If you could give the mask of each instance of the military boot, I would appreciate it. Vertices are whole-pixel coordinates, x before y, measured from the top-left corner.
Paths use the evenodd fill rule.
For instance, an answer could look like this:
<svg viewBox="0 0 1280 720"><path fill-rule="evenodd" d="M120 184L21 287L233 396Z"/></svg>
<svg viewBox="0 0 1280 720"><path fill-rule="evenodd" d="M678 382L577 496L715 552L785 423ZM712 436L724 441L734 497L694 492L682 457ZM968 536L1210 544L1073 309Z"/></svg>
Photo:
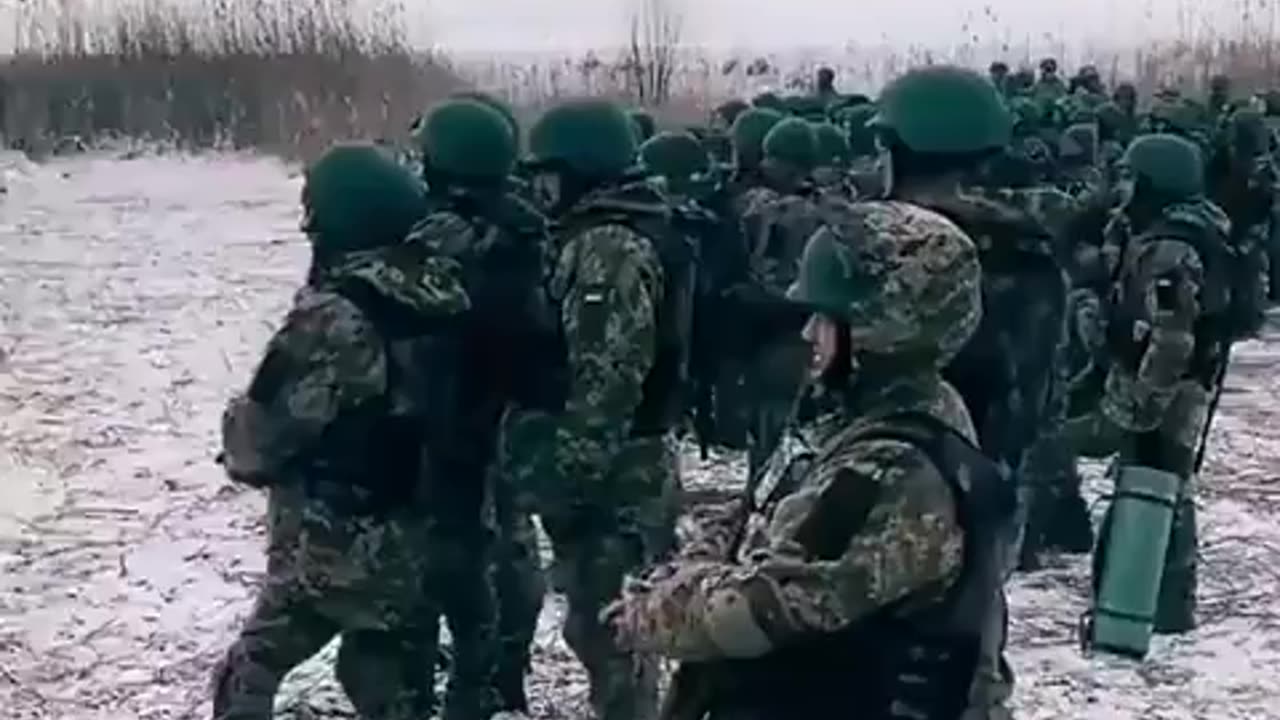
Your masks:
<svg viewBox="0 0 1280 720"><path fill-rule="evenodd" d="M528 712L528 701L525 685L525 678L528 665L528 652L504 647L500 651L494 685L498 696L498 706L501 711L514 712Z"/></svg>
<svg viewBox="0 0 1280 720"><path fill-rule="evenodd" d="M1180 634L1194 630L1196 626L1197 556L1198 549L1196 519L1196 509L1193 501L1186 499L1180 501L1176 510L1159 593L1153 630L1158 634Z"/></svg>
<svg viewBox="0 0 1280 720"><path fill-rule="evenodd" d="M1057 551L1069 554L1082 554L1090 552L1094 543L1093 528L1088 506L1079 492L1079 480L1077 476L1074 486L1066 488L1053 499L1051 511L1047 515L1043 529L1043 546L1050 551Z"/></svg>

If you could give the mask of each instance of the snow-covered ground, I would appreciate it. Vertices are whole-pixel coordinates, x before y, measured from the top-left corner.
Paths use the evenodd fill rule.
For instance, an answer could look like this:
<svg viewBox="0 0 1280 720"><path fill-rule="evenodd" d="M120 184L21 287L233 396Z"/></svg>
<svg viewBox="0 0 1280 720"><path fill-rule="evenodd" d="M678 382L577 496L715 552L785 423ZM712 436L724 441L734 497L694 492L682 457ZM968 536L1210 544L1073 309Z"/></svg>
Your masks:
<svg viewBox="0 0 1280 720"><path fill-rule="evenodd" d="M173 720L208 717L207 682L211 666L237 629L262 570L262 496L227 485L212 460L221 405L244 381L303 272L307 249L297 230L299 181L285 166L261 158L95 157L60 160L40 167L0 157L8 192L0 195L0 654L0 716L14 720ZM1086 561L1068 558L1012 584L1012 657L1020 681L1014 702L1021 718L1280 719L1280 484L1275 480L1280 444L1280 381L1269 371L1280 347L1280 336L1241 346L1214 432L1201 494L1203 524L1201 629L1185 637L1158 640L1146 663L1079 655L1075 638L1076 621L1085 604ZM556 631L562 606L553 600L544 614L533 682L537 718L582 718L584 681ZM320 661L293 679L289 694L346 716ZM693 480L733 482L737 464L727 460L701 463L691 456L686 467Z"/></svg>

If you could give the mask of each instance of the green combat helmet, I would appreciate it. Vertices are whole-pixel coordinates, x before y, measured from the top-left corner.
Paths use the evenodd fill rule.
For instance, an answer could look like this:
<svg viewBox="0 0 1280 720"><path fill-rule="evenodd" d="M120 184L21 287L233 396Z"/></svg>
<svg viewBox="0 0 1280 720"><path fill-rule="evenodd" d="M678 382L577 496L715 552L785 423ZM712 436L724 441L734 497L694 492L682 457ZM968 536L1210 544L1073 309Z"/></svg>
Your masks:
<svg viewBox="0 0 1280 720"><path fill-rule="evenodd" d="M987 79L969 70L951 66L932 66L909 71L887 86L880 99L880 112L870 123L879 130L888 132L906 148L916 153L946 155L979 153L1000 150L1010 141L1012 122L1001 96Z"/></svg>
<svg viewBox="0 0 1280 720"><path fill-rule="evenodd" d="M788 297L849 324L854 353L931 359L940 367L956 355L975 332L981 318L981 273L976 246L955 224L935 212L905 202L862 202L844 209L838 222L829 222L810 239L801 257L797 281L788 292Z"/></svg>
<svg viewBox="0 0 1280 720"><path fill-rule="evenodd" d="M1240 158L1258 158L1270 151L1270 131L1266 125L1264 113L1246 108L1234 111L1228 119L1224 129L1223 138L1232 156Z"/></svg>
<svg viewBox="0 0 1280 720"><path fill-rule="evenodd" d="M772 128L785 118L779 111L763 108L753 108L738 116L732 129L732 137L734 164L741 169L753 169L758 166L762 158L764 138Z"/></svg>
<svg viewBox="0 0 1280 720"><path fill-rule="evenodd" d="M849 141L839 128L830 123L819 123L814 128L814 133L816 138L818 155L816 165L825 167L846 168L852 164L853 156Z"/></svg>
<svg viewBox="0 0 1280 720"><path fill-rule="evenodd" d="M474 100L454 99L439 104L426 114L416 136L428 173L442 174L451 180L463 182L493 183L505 180L513 169L518 151L511 123L493 107Z"/></svg>
<svg viewBox="0 0 1280 720"><path fill-rule="evenodd" d="M1034 87L1036 80L1034 71L1031 68L1023 67L1011 74L1006 82L1006 95L1013 96L1025 96L1031 93Z"/></svg>
<svg viewBox="0 0 1280 720"><path fill-rule="evenodd" d="M840 119L846 130L853 158L871 157L877 153L875 130L870 126L870 122L876 117L878 110L876 105L868 103L849 108L842 112Z"/></svg>
<svg viewBox="0 0 1280 720"><path fill-rule="evenodd" d="M1129 118L1118 104L1111 102L1107 102L1098 106L1094 112L1094 118L1098 126L1099 135L1102 140L1121 140L1126 141L1132 138L1125 137L1132 134L1132 125Z"/></svg>
<svg viewBox="0 0 1280 720"><path fill-rule="evenodd" d="M564 102L547 111L531 128L529 148L532 162L535 166L560 169L591 180L611 180L622 176L633 166L636 158L637 142L632 122L621 108L613 102L599 99L578 99Z"/></svg>
<svg viewBox="0 0 1280 720"><path fill-rule="evenodd" d="M485 105L499 113L508 124L514 137L519 145L522 134L522 129L513 109L509 104L496 96L482 91L472 90L453 92L449 97L450 99L469 100Z"/></svg>
<svg viewBox="0 0 1280 720"><path fill-rule="evenodd" d="M657 130L655 118L648 111L637 109L629 112L628 116L635 132L637 144L642 143L653 137Z"/></svg>
<svg viewBox="0 0 1280 720"><path fill-rule="evenodd" d="M1141 136L1134 140L1126 152L1121 162L1136 182L1145 182L1154 190L1172 200L1185 200L1201 195L1204 190L1204 162L1200 149L1195 143L1174 134L1151 134Z"/></svg>
<svg viewBox="0 0 1280 720"><path fill-rule="evenodd" d="M1078 163L1092 163L1096 156L1098 143L1096 126L1090 123L1079 123L1070 126L1064 131L1059 141L1059 157L1066 161Z"/></svg>
<svg viewBox="0 0 1280 720"><path fill-rule="evenodd" d="M736 120L740 115L752 107L748 103L740 99L733 99L720 104L716 107L713 114L717 124L724 128L731 128Z"/></svg>
<svg viewBox="0 0 1280 720"><path fill-rule="evenodd" d="M658 134L640 146L639 154L642 163L648 173L662 177L672 183L682 183L707 172L710 166L710 160L704 147L691 133L667 131Z"/></svg>
<svg viewBox="0 0 1280 720"><path fill-rule="evenodd" d="M785 112L786 108L783 99L775 93L771 92L764 92L755 96L752 100L752 107L757 108L771 109L780 112Z"/></svg>
<svg viewBox="0 0 1280 720"><path fill-rule="evenodd" d="M1150 130L1159 133L1176 133L1192 137L1205 126L1207 120L1201 107L1192 100L1178 96L1158 98L1151 107L1149 120Z"/></svg>
<svg viewBox="0 0 1280 720"><path fill-rule="evenodd" d="M829 103L825 98L814 95L791 95L782 100L787 113L792 116L802 118L811 122L819 122L827 120L827 108Z"/></svg>
<svg viewBox="0 0 1280 720"><path fill-rule="evenodd" d="M788 118L774 126L765 137L762 148L764 161L787 166L804 174L808 174L816 167L818 158L818 143L812 124L800 118Z"/></svg>
<svg viewBox="0 0 1280 720"><path fill-rule="evenodd" d="M1026 97L1015 97L1009 101L1008 106L1012 122L1012 134L1017 137L1023 137L1034 134L1038 131L1041 121L1041 114L1040 109L1036 102Z"/></svg>
<svg viewBox="0 0 1280 720"><path fill-rule="evenodd" d="M426 210L426 191L422 183L408 170L382 149L371 143L341 143L330 148L306 170L302 200L306 215L301 229L312 237L318 254L333 254L376 248L401 243Z"/></svg>

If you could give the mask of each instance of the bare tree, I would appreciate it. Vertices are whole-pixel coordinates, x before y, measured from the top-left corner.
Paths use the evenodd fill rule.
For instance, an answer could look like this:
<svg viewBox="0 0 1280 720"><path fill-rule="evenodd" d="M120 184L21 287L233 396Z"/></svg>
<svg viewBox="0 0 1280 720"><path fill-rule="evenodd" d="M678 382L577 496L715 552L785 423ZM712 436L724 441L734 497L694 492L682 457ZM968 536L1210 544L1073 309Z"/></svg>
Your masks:
<svg viewBox="0 0 1280 720"><path fill-rule="evenodd" d="M669 0L633 0L635 6L630 16L628 45L621 63L630 93L639 104L652 106L664 104L671 96L671 81L676 68L677 56L683 29L683 17Z"/></svg>

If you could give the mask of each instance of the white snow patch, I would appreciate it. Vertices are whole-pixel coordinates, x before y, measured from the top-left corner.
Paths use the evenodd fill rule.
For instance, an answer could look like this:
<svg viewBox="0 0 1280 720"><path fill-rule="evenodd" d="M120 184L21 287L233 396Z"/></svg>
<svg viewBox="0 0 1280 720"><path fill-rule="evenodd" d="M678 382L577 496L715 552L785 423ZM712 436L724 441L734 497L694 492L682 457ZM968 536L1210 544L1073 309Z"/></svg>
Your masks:
<svg viewBox="0 0 1280 720"><path fill-rule="evenodd" d="M297 230L299 186L296 174L275 161L246 157L162 157L131 151L101 153L32 166L23 159L0 157L10 191L0 201L0 584L0 705L13 720L173 720L208 716L208 674L247 611L263 567L262 496L228 486L212 461L221 406L243 384L304 271L307 249ZM1275 334L1239 347L1201 483L1202 531L1201 628L1181 638L1158 638L1145 663L1079 654L1074 633L1087 599L1087 559L1057 558L1041 573L1015 577L1011 586L1011 660L1018 674L1015 708L1024 719L1280 719L1280 485L1276 481L1280 434L1274 365L1280 346ZM564 605L558 596L549 599L538 630L532 689L534 718L585 717L585 678L558 633ZM293 675L281 710L306 706L320 716L349 716L326 664L331 648ZM703 489L741 484L741 458L716 454L703 463L691 447L684 457L687 485ZM1099 468L1090 467L1089 491L1095 498L1106 490Z"/></svg>

